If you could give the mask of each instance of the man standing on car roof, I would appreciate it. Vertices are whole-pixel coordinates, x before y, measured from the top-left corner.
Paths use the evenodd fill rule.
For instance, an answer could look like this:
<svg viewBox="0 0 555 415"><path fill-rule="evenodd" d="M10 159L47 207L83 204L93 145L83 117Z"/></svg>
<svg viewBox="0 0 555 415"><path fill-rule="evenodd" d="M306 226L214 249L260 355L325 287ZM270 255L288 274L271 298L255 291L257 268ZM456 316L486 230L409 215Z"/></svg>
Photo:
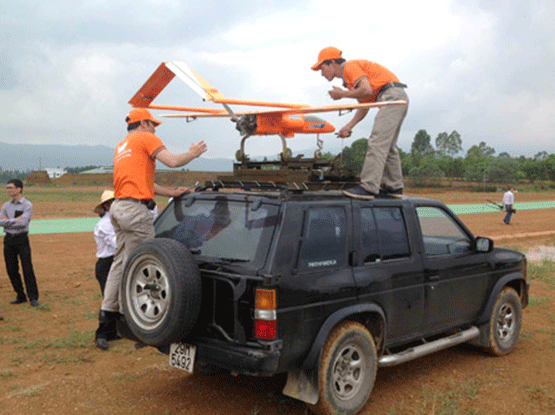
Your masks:
<svg viewBox="0 0 555 415"><path fill-rule="evenodd" d="M335 78L342 78L345 89L333 86L329 93L332 99L353 98L362 103L392 101L406 101L407 105L395 105L380 107L375 118L373 129L368 141L368 148L360 176L361 183L345 191L344 194L350 197L361 199L371 199L380 194L394 196L403 194L403 181L400 157L396 146L401 126L408 110L408 97L404 89L407 85L400 83L398 79L391 71L379 64L365 60L346 60L342 58L342 52L334 47L327 47L320 51L317 62L312 66L312 70L319 71L330 82ZM342 138L351 136L353 127L367 115L369 108L359 108L350 122L339 130L338 137Z"/></svg>
<svg viewBox="0 0 555 415"><path fill-rule="evenodd" d="M103 300L99 314L99 326L96 332L95 341L97 347L104 350L108 349L107 337L120 316L121 310L120 288L124 266L129 254L140 242L154 238L153 217L150 210L155 206L154 194L171 197L179 196L190 191L188 187L167 188L154 183L156 160L171 168L181 167L198 157L206 151L206 144L202 141L196 144L191 144L187 153L177 154L170 153L159 138L154 133L161 121L154 119L149 111L143 108L133 108L126 118L129 133L125 139L117 145L114 156L114 200L110 208L111 220L116 233L117 248L106 283Z"/></svg>

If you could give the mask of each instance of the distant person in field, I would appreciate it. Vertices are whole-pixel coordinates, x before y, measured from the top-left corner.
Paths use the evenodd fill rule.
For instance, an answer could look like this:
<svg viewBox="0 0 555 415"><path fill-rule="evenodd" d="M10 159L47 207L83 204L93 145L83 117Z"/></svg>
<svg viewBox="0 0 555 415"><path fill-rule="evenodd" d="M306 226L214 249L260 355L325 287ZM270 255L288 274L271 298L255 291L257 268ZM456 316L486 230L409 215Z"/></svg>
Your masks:
<svg viewBox="0 0 555 415"><path fill-rule="evenodd" d="M32 307L39 307L39 293L31 257L31 249L28 235L30 222L33 210L33 204L22 195L23 189L23 182L18 179L10 179L7 183L6 188L8 195L11 199L3 205L0 214L0 226L4 227L5 234L4 239L4 256L7 273L9 277L14 290L17 296L10 304L19 304L26 303L28 298ZM21 261L25 290L19 270L19 261Z"/></svg>
<svg viewBox="0 0 555 415"><path fill-rule="evenodd" d="M506 213L506 214L503 220L505 224L509 225L512 215L513 211L514 212L513 208L514 200L514 191L513 186L509 187L507 192L503 195L502 202L504 206Z"/></svg>
<svg viewBox="0 0 555 415"><path fill-rule="evenodd" d="M110 207L111 221L116 233L117 249L108 275L104 292L104 297L99 314L99 323L94 342L98 348L105 350L109 348L107 341L108 334L121 315L122 311L120 288L122 280L124 264L132 250L143 241L154 238L153 216L150 210L155 208L154 194L170 197L175 197L192 191L187 187L167 188L154 183L156 160L171 168L182 167L203 154L207 149L204 141L191 144L187 153L175 154L168 151L161 140L155 134L155 129L162 122L153 118L150 112L144 108L133 108L126 118L128 136L117 145L114 156L114 200Z"/></svg>

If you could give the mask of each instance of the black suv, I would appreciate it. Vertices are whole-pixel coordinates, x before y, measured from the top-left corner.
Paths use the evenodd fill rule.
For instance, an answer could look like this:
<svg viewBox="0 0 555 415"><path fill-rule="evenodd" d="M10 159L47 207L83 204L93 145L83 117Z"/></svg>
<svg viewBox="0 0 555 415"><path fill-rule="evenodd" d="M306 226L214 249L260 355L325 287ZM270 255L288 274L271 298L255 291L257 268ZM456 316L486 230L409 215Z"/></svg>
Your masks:
<svg viewBox="0 0 555 415"><path fill-rule="evenodd" d="M520 333L523 307L529 302L525 255L508 249L494 248L491 238L476 237L442 202L416 197L385 198L363 201L347 198L337 191L297 191L261 186L257 188L225 189L218 186L201 188L191 194L172 200L155 222L156 238L139 245L127 261L123 279L123 298L127 335L169 354L170 365L189 371L206 366L227 369L233 373L259 376L288 375L284 393L308 403L312 411L322 414L357 413L370 396L378 367L395 365L464 342L473 342L496 356L511 352Z"/></svg>

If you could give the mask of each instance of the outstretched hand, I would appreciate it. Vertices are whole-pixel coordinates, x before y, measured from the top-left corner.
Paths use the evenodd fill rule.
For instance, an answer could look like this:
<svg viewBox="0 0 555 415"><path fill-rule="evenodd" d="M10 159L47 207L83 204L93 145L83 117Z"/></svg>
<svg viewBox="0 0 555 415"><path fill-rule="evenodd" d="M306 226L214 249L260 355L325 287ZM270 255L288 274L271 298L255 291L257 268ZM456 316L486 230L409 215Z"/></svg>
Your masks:
<svg viewBox="0 0 555 415"><path fill-rule="evenodd" d="M199 143L192 143L190 146L189 150L190 154L194 156L194 158L197 158L205 152L207 151L207 147L204 141L200 141Z"/></svg>

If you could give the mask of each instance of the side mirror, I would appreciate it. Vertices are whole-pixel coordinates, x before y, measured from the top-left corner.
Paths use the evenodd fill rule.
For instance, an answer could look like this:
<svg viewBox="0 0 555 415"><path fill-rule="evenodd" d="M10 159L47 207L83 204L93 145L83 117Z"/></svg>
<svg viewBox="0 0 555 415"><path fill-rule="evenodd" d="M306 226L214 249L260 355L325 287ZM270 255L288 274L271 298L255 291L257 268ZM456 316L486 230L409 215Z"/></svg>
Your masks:
<svg viewBox="0 0 555 415"><path fill-rule="evenodd" d="M484 237L477 237L475 241L476 251L479 252L485 252L483 253L491 252L493 249L494 244L492 239Z"/></svg>

